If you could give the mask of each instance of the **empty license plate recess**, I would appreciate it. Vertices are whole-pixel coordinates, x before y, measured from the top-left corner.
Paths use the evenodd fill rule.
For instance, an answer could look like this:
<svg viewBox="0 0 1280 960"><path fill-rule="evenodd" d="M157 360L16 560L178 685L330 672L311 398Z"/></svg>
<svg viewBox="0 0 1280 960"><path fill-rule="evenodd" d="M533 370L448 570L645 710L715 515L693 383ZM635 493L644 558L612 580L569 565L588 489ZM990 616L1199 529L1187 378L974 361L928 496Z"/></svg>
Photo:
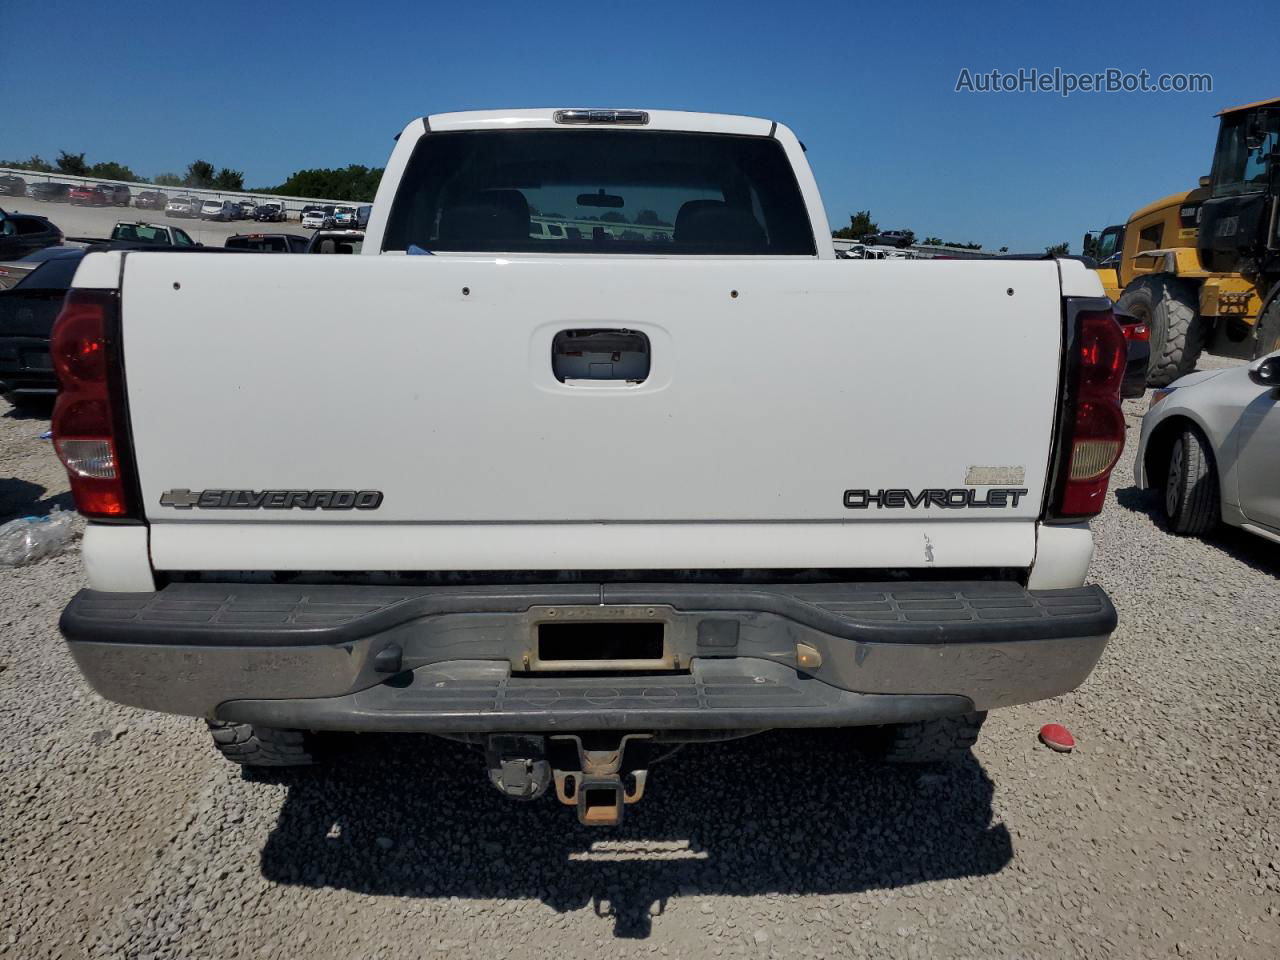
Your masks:
<svg viewBox="0 0 1280 960"><path fill-rule="evenodd" d="M550 607L530 610L529 641L523 660L524 669L534 671L648 671L687 669L687 662L682 663L676 636L684 631L673 629L673 610L660 606L592 606L588 607Z"/></svg>

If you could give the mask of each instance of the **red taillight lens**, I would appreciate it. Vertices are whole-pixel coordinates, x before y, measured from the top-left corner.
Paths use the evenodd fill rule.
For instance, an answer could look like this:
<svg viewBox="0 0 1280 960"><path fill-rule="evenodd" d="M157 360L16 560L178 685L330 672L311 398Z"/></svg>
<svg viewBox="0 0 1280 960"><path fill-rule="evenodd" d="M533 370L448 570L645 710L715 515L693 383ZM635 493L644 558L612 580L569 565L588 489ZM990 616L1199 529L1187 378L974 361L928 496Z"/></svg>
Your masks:
<svg viewBox="0 0 1280 960"><path fill-rule="evenodd" d="M66 468L78 510L88 518L120 518L129 515L130 505L120 457L121 451L110 392L108 358L108 322L117 307L114 295L103 291L70 291L52 330L51 357L61 388L53 413L52 426L55 450Z"/></svg>
<svg viewBox="0 0 1280 960"><path fill-rule="evenodd" d="M1134 323L1130 324L1122 324L1122 331L1128 341L1150 342L1150 328L1148 324L1144 323Z"/></svg>
<svg viewBox="0 0 1280 960"><path fill-rule="evenodd" d="M1068 402L1071 406L1064 419L1061 442L1065 444L1060 459L1056 483L1059 494L1052 515L1056 518L1086 518L1098 514L1102 508L1110 475L1123 449L1126 428L1118 396L1129 356L1126 335L1110 310L1084 310L1076 313L1075 356L1068 366Z"/></svg>
<svg viewBox="0 0 1280 960"><path fill-rule="evenodd" d="M1077 382L1081 391L1091 393L1096 391L1109 392L1112 384L1117 395L1124 373L1128 357L1128 345L1121 327L1110 312L1102 313L1080 313L1078 320L1080 325L1076 347L1079 353Z"/></svg>

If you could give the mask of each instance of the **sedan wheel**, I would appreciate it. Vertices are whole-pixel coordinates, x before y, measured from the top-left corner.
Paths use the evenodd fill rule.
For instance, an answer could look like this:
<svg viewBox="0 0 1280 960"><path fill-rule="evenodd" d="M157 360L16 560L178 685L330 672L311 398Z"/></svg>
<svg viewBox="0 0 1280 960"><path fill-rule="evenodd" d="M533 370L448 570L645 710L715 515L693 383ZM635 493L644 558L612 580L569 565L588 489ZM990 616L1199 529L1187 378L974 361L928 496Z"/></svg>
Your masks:
<svg viewBox="0 0 1280 960"><path fill-rule="evenodd" d="M1166 518L1172 531L1177 534L1192 535L1208 533L1218 524L1220 516L1219 489L1212 451L1207 439L1196 427L1188 425L1183 427L1171 446L1166 474L1164 503Z"/></svg>

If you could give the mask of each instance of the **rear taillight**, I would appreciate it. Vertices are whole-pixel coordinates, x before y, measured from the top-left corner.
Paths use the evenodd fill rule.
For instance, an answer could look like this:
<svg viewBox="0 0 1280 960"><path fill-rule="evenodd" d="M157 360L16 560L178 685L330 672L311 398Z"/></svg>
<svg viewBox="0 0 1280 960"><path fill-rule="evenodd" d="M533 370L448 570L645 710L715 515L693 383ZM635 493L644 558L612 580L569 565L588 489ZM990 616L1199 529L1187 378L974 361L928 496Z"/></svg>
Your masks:
<svg viewBox="0 0 1280 960"><path fill-rule="evenodd" d="M1123 449L1126 428L1118 394L1128 361L1127 337L1110 309L1097 301L1069 301L1068 317L1072 325L1064 374L1063 410L1059 423L1054 482L1049 519L1078 520L1098 515L1102 508L1110 475Z"/></svg>
<svg viewBox="0 0 1280 960"><path fill-rule="evenodd" d="M116 296L110 292L73 290L68 294L52 329L51 357L61 389L53 411L52 428L55 449L66 469L77 508L86 517L98 519L122 519L130 516L133 507L127 457L116 400L119 394L115 363L114 325L117 311Z"/></svg>

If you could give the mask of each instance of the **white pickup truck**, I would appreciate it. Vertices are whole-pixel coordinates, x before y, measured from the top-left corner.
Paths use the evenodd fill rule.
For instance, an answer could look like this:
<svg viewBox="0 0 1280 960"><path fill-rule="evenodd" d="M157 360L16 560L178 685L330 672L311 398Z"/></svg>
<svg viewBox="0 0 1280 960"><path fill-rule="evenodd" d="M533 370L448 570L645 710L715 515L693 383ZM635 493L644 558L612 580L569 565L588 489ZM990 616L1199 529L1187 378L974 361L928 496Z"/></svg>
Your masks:
<svg viewBox="0 0 1280 960"><path fill-rule="evenodd" d="M1117 621L1105 592L1084 583L1093 548L1087 521L1100 510L1125 431L1117 397L1127 349L1096 276L1074 261L837 261L817 188L796 136L767 119L657 111L548 109L438 115L412 121L399 137L374 203L362 255L344 258L106 252L85 257L52 339L62 388L53 429L80 510L90 520L82 548L90 584L65 609L60 626L82 671L99 693L123 704L205 718L222 753L246 765L312 762L323 731L430 732L483 746L493 784L515 798L553 792L587 823L613 824L644 790L650 761L674 745L780 728L858 727L863 748L889 760L938 761L968 750L988 709L1065 694L1089 675Z"/></svg>

